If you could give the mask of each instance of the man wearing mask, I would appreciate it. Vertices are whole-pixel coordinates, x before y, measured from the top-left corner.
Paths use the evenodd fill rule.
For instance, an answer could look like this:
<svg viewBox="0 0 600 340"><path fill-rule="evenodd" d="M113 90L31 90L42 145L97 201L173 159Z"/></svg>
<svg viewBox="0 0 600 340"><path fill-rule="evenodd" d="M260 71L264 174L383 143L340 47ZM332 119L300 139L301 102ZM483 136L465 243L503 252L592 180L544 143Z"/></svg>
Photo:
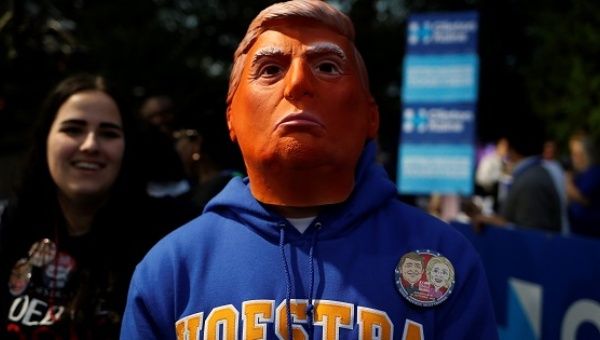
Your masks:
<svg viewBox="0 0 600 340"><path fill-rule="evenodd" d="M161 241L138 267L132 281L121 335L123 339L193 339L223 337L232 339L496 339L497 333L486 278L478 257L469 243L448 225L397 200L395 186L375 160L375 142L379 121L378 110L369 90L367 73L361 57L354 44L354 28L348 17L325 2L313 0L295 0L275 4L262 11L253 21L235 53L227 103L227 120L231 138L240 146L248 174L246 179L236 178L208 204L203 215ZM402 287L400 261L403 255L414 251L428 258L446 257L457 270L444 297L430 299L426 293L416 298L406 294Z"/></svg>

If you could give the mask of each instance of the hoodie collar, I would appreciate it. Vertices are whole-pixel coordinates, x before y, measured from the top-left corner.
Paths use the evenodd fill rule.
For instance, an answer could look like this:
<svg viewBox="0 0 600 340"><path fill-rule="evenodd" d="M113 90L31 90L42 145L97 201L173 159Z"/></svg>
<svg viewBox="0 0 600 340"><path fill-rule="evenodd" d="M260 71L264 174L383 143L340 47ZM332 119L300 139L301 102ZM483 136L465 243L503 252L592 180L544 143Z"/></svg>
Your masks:
<svg viewBox="0 0 600 340"><path fill-rule="evenodd" d="M360 221L371 212L396 195L396 187L389 179L384 169L375 162L376 146L375 141L369 141L366 145L357 165L355 186L353 192L345 202L324 208L315 221L322 223L323 228L319 233L319 239L329 239L338 237L354 227ZM237 220L271 242L279 243L281 223L288 223L284 217L268 209L253 197L249 188L249 178L234 177L221 192L207 204L204 213L213 212ZM303 236L292 227L286 238L292 241ZM310 227L307 233L311 232Z"/></svg>

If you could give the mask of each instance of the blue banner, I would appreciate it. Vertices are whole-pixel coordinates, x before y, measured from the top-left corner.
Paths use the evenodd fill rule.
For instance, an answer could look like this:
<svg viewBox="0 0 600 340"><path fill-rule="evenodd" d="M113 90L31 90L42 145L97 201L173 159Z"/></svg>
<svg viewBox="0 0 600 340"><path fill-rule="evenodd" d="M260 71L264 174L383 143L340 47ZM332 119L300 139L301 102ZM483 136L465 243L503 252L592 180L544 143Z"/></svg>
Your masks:
<svg viewBox="0 0 600 340"><path fill-rule="evenodd" d="M454 224L477 248L482 258L487 274L494 303L499 330L500 339L505 340L513 339L572 340L600 339L600 288L600 240L546 234L536 231L503 229L490 226L481 233L475 234L470 225Z"/></svg>
<svg viewBox="0 0 600 340"><path fill-rule="evenodd" d="M408 53L413 54L444 53L463 53L468 52L475 53L477 49L478 31L478 13L473 11L468 12L459 12L455 13L451 12L442 12L426 14L416 14L411 16L408 23L408 34L406 46Z"/></svg>
<svg viewBox="0 0 600 340"><path fill-rule="evenodd" d="M473 173L475 154L474 146L476 105L478 100L479 58L477 54L478 16L477 12L458 12L454 13L433 13L412 15L409 19L407 34L407 54L404 59L401 98L403 104L401 124L401 144L398 149L397 184L399 192L405 194L429 194L433 193L470 195L473 191Z"/></svg>

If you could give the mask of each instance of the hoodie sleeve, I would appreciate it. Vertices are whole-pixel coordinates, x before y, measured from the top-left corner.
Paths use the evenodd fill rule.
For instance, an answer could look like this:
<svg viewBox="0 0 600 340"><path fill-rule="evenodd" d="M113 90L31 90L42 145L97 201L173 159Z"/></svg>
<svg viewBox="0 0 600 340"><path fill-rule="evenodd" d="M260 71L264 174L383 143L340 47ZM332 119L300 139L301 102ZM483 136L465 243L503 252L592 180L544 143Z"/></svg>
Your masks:
<svg viewBox="0 0 600 340"><path fill-rule="evenodd" d="M154 280L146 280L144 277L144 263L142 262L136 269L131 282L129 289L126 306L122 322L120 337L121 340L136 340L140 339L149 340L176 340L175 328L174 324L169 324L169 318L165 316L166 309L164 308L164 304L156 299L168 299L160 291L159 287L155 287L150 294L143 288L148 288L144 283L150 283Z"/></svg>
<svg viewBox="0 0 600 340"><path fill-rule="evenodd" d="M175 339L175 331L171 334L165 334L165 327L155 314L156 309L151 307L152 302L142 288L137 285L140 276L139 267L132 279L127 298L127 304L123 318L123 322L121 328L121 340L130 340L141 339L150 340Z"/></svg>

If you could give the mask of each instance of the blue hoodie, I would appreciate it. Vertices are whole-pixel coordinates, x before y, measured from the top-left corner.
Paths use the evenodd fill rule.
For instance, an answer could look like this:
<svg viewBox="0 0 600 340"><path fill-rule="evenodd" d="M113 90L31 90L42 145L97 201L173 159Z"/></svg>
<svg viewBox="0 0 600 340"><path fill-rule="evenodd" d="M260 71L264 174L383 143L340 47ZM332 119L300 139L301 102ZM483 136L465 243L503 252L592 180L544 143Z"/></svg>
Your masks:
<svg viewBox="0 0 600 340"><path fill-rule="evenodd" d="M396 189L381 166L375 164L375 144L369 142L357 167L355 189L346 202L325 209L302 235L286 219L261 205L251 194L247 179L235 178L210 202L201 216L173 232L158 243L138 266L132 279L121 334L122 339L282 339L291 331L295 340L306 339L498 339L487 283L482 265L471 244L449 225L396 199ZM416 250L426 250L444 255L454 266L455 285L445 301L430 307L418 306L400 294L394 274L401 256Z"/></svg>

